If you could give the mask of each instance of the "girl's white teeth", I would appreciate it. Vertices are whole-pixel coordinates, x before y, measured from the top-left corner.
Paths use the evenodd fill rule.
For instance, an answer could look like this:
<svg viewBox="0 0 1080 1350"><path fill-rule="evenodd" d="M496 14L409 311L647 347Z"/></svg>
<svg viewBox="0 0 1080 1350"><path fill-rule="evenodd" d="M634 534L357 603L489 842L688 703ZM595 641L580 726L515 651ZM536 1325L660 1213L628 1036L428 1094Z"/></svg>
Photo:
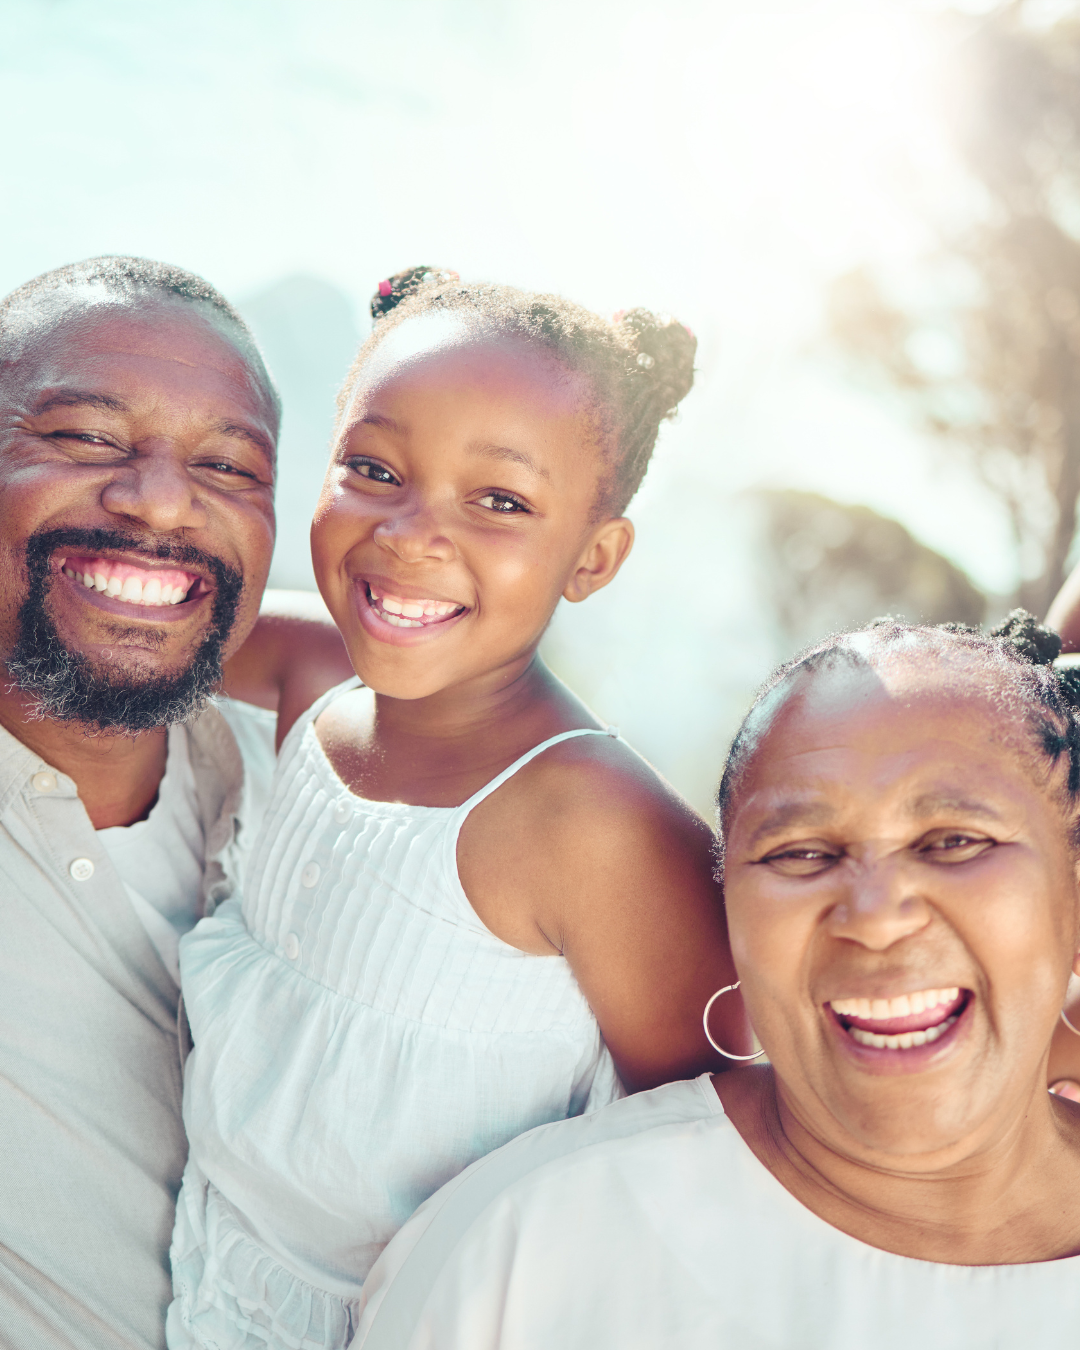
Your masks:
<svg viewBox="0 0 1080 1350"><path fill-rule="evenodd" d="M959 987L940 989L930 989L886 999L853 998L833 1000L829 1005L837 1015L855 1017L864 1020L890 1020L922 1013L938 1006L952 1004L959 996Z"/></svg>
<svg viewBox="0 0 1080 1350"><path fill-rule="evenodd" d="M107 578L101 571L85 575L65 565L63 574L88 588L128 603L157 607L182 603L186 594L182 586L163 585L158 578L152 577L144 583L135 578L130 577L123 581L116 577Z"/></svg>
<svg viewBox="0 0 1080 1350"><path fill-rule="evenodd" d="M431 599L410 600L387 595L381 595L373 588L369 586L372 602L384 620L393 626L406 627L421 627L425 618L443 618L455 612L462 607L452 602L443 602Z"/></svg>
<svg viewBox="0 0 1080 1350"><path fill-rule="evenodd" d="M860 1044L873 1048L906 1049L934 1042L944 1034L958 1019L959 1014L954 1014L935 1026L923 1030L893 1035L880 1035L852 1026L848 1028L848 1034Z"/></svg>

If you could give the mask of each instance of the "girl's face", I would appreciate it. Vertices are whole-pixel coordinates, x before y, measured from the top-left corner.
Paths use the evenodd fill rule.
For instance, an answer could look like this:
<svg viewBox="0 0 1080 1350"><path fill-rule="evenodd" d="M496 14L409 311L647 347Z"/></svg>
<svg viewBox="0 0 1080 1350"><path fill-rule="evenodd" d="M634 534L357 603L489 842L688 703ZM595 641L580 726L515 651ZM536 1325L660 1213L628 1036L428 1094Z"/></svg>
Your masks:
<svg viewBox="0 0 1080 1350"><path fill-rule="evenodd" d="M885 1165L902 1169L976 1139L994 1140L1045 1090L1046 1056L1078 944L1078 871L1062 809L1053 794L1062 769L1051 771L1027 729L993 703L993 691L956 692L912 662L893 661L872 671L820 672L807 678L781 708L744 772L731 813L726 854L726 895L733 948L750 1017L775 1066L781 1097L812 1133L842 1152L889 1158Z"/></svg>
<svg viewBox="0 0 1080 1350"><path fill-rule="evenodd" d="M583 383L524 340L470 331L453 315L433 314L411 318L390 333L364 366L343 421L312 528L313 560L320 590L345 638L355 668L368 687L392 697L414 699L501 669L511 678L516 664L529 660L561 595L578 601L611 580L629 550L633 532L627 520L595 521L592 514L605 462Z"/></svg>

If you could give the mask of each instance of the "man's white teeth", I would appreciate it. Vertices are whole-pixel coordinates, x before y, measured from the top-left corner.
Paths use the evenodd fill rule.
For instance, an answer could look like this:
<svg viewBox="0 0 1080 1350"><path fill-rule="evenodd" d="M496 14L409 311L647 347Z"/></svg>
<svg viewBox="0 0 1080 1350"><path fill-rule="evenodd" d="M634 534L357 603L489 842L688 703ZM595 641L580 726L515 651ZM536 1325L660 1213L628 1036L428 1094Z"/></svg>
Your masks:
<svg viewBox="0 0 1080 1350"><path fill-rule="evenodd" d="M935 1026L922 1030L893 1035L880 1035L852 1026L848 1028L848 1034L860 1044L873 1048L906 1049L934 1042L944 1034L958 1019L959 1014L954 1014Z"/></svg>
<svg viewBox="0 0 1080 1350"><path fill-rule="evenodd" d="M129 577L122 581L118 576L107 577L100 571L84 574L66 566L62 569L69 578L111 598L117 598L124 602L139 605L157 607L182 603L186 597L186 589L181 585L162 584L158 578L152 577L144 583L137 578Z"/></svg>
<svg viewBox="0 0 1080 1350"><path fill-rule="evenodd" d="M852 998L833 1000L829 1005L838 1016L856 1017L862 1020L888 1020L920 1014L941 1005L952 1004L959 996L959 987L940 989L930 989L902 995L889 999Z"/></svg>

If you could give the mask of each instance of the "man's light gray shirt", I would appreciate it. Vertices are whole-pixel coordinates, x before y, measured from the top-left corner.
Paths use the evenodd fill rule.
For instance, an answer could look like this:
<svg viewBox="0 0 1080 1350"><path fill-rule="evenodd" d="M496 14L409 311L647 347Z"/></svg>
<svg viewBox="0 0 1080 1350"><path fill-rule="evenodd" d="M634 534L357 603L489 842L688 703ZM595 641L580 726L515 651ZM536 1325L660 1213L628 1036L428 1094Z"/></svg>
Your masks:
<svg viewBox="0 0 1080 1350"><path fill-rule="evenodd" d="M177 1028L178 988L155 950L72 783L0 727L0 1344L7 1350L145 1350L164 1346L164 1315L171 1296L168 1256L174 1204L187 1152L181 1120L182 1080ZM222 699L186 730L207 851L199 905L208 912L237 887L243 859L257 832L273 768L275 717L261 710Z"/></svg>

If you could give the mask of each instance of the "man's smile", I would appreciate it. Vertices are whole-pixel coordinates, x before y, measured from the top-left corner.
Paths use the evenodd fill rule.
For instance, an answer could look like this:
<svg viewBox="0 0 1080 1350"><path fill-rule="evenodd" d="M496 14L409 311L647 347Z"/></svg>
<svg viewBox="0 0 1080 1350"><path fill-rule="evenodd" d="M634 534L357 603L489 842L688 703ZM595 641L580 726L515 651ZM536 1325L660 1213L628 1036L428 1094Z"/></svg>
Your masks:
<svg viewBox="0 0 1080 1350"><path fill-rule="evenodd" d="M161 622L179 619L190 614L192 603L212 596L215 589L211 580L192 570L130 551L119 557L111 557L104 553L77 553L58 550L53 559L52 570L67 579L82 598L111 613Z"/></svg>
<svg viewBox="0 0 1080 1350"><path fill-rule="evenodd" d="M175 605L187 600L189 592L201 578L195 573L157 565L136 565L129 562L98 556L69 555L57 557L57 568L70 578L109 597L134 605L147 606Z"/></svg>

